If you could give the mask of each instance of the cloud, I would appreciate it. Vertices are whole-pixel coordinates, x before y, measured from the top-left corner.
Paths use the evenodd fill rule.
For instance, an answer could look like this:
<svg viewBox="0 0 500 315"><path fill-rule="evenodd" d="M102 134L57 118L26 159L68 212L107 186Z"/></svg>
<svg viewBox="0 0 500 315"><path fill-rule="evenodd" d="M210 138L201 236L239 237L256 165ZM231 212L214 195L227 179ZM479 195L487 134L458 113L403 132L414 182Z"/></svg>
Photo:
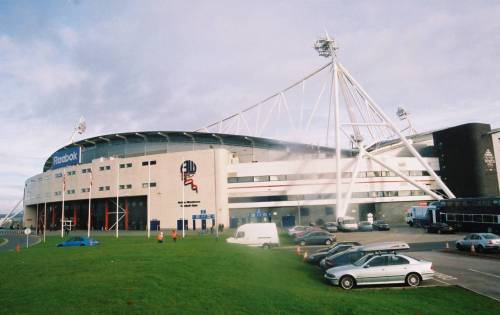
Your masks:
<svg viewBox="0 0 500 315"><path fill-rule="evenodd" d="M84 115L88 123L87 136L134 130L195 130L257 102L324 64L326 60L316 56L311 44L325 29L340 42L339 59L392 118L397 106L402 105L412 113L413 121L418 130L424 131L472 121L484 122L499 126L500 91L495 86L500 80L500 19L500 3L485 1L472 3L457 1L432 2L390 1L363 2L327 1L246 2L150 1L146 2L112 1L106 2L70 1L58 5L32 3L7 5L0 13L0 109L1 136L0 141L0 212L15 203L15 187L22 187L26 177L40 172L45 160L52 152L66 143L79 117ZM314 143L325 140L327 103L323 102L308 139ZM312 108L322 80L311 80L306 84L305 118ZM284 129L287 116L283 114L279 122L273 115L274 129L268 131L268 136L275 136L275 130L286 130L280 134L296 139L300 132ZM290 91L286 96L297 123L300 109L299 93ZM18 175L2 176L12 171ZM16 193L22 197L22 188Z"/></svg>

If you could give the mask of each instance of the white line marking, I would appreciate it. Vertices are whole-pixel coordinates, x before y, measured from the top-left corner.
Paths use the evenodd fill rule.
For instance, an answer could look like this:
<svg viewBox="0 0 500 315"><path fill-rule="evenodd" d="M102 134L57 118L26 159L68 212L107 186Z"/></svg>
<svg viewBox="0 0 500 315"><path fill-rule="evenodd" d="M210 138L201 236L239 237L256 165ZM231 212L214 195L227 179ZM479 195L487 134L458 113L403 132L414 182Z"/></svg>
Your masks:
<svg viewBox="0 0 500 315"><path fill-rule="evenodd" d="M443 280L456 280L457 278L452 276L437 272L435 272L434 277L437 277Z"/></svg>
<svg viewBox="0 0 500 315"><path fill-rule="evenodd" d="M433 278L433 280L438 282L443 283L447 285L453 285L447 282L443 281Z"/></svg>
<svg viewBox="0 0 500 315"><path fill-rule="evenodd" d="M490 276L498 278L500 278L500 276L498 275L493 274L489 273L476 270L472 269L468 269L468 270L479 273Z"/></svg>

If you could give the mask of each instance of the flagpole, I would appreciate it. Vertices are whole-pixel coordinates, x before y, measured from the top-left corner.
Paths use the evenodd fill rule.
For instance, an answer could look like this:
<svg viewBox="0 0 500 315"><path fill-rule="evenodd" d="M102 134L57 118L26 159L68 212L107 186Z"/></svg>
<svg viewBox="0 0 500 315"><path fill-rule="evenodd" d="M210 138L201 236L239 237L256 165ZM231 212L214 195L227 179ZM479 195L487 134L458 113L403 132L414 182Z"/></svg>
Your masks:
<svg viewBox="0 0 500 315"><path fill-rule="evenodd" d="M66 176L65 167L63 170L63 184L62 199L61 224L61 238L65 237L64 236L64 213L65 199L65 195L66 181L65 183Z"/></svg>
<svg viewBox="0 0 500 315"><path fill-rule="evenodd" d="M184 239L185 235L185 191L184 186L185 188L184 180L185 182L184 163L184 156L182 159L181 169L182 175L182 182L181 180L182 186L182 236Z"/></svg>
<svg viewBox="0 0 500 315"><path fill-rule="evenodd" d="M151 162L149 159L148 164L148 187L147 206L147 237L150 238L150 232L151 228L150 223L150 209L151 189Z"/></svg>
<svg viewBox="0 0 500 315"><path fill-rule="evenodd" d="M38 218L39 210L39 205L37 202L36 215L36 223L35 232L37 233L35 233L38 237L39 227L39 216Z"/></svg>
<svg viewBox="0 0 500 315"><path fill-rule="evenodd" d="M44 228L43 233L43 240L45 244L46 241L46 214L47 206L45 201L44 206L44 217L43 230Z"/></svg>
<svg viewBox="0 0 500 315"><path fill-rule="evenodd" d="M120 166L120 162L118 158L117 160L117 183L116 190L117 188L116 203L116 223L115 230L116 238L118 238L119 237L118 232L119 207L119 180Z"/></svg>
<svg viewBox="0 0 500 315"><path fill-rule="evenodd" d="M91 206L92 190L93 178L92 169L90 169L90 180L89 191L88 210L88 237L90 237L91 221Z"/></svg>

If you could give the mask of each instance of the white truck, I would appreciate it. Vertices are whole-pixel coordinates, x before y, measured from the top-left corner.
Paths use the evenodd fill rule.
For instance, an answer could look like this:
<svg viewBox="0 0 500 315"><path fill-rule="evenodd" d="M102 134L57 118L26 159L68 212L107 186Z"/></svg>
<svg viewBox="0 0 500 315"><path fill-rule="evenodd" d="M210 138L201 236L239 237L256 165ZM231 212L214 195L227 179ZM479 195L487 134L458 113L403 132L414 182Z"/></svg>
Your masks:
<svg viewBox="0 0 500 315"><path fill-rule="evenodd" d="M279 240L277 228L275 223L252 223L248 224L245 224L239 227L238 228L235 234L235 237L231 237L226 240L229 243L241 244L256 247L260 246L266 248L274 247L279 245Z"/></svg>
<svg viewBox="0 0 500 315"><path fill-rule="evenodd" d="M406 214L406 223L412 226L426 226L432 223L436 222L435 214L436 206L431 203L429 206L415 206L407 209Z"/></svg>

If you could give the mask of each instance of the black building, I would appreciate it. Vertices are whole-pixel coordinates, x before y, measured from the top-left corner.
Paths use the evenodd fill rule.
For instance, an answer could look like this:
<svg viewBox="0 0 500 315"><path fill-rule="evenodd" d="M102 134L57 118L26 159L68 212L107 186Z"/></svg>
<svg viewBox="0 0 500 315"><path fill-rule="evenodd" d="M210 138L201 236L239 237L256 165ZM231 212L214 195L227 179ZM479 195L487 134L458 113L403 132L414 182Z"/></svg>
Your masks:
<svg viewBox="0 0 500 315"><path fill-rule="evenodd" d="M491 128L489 124L474 123L470 123L438 131L433 133L433 137L436 155L439 159L440 169L440 176L448 187L455 193L457 197L480 197L495 196L499 195L499 190L493 145L490 134Z"/></svg>

